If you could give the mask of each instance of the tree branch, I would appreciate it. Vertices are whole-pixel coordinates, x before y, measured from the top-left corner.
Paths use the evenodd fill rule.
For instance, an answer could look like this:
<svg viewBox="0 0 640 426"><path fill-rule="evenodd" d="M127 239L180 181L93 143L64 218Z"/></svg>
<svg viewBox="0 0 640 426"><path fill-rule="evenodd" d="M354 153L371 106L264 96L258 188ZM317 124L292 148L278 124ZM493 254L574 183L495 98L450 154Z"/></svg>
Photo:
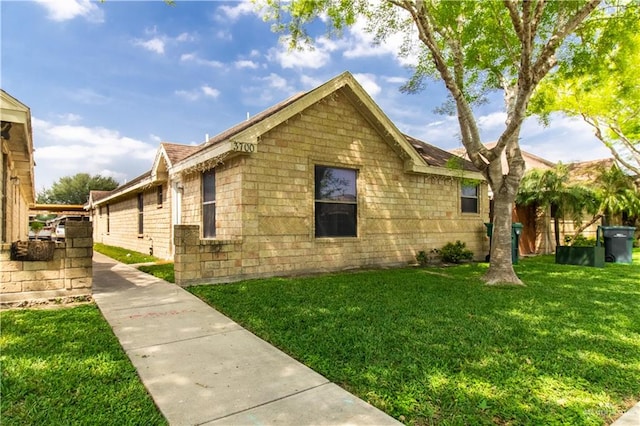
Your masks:
<svg viewBox="0 0 640 426"><path fill-rule="evenodd" d="M601 0L590 0L565 23L558 28L556 30L543 48L536 62L533 67L533 81L536 85L557 62L555 55L556 50L567 36L574 31L577 26L601 3Z"/></svg>

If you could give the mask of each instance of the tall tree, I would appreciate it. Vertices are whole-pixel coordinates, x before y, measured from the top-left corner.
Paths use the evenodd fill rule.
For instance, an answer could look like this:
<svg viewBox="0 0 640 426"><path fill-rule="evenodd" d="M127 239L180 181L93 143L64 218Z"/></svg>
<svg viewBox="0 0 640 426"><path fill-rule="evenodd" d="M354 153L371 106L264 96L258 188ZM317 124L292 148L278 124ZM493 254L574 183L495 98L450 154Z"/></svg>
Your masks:
<svg viewBox="0 0 640 426"><path fill-rule="evenodd" d="M44 204L83 204L87 202L91 190L112 190L119 186L119 183L111 177L104 177L100 175L96 175L92 176L86 173L79 173L75 175L63 177L54 183L50 189L44 189L38 193L37 202Z"/></svg>
<svg viewBox="0 0 640 426"><path fill-rule="evenodd" d="M519 145L519 134L533 90L559 61L557 53L569 45L582 42L579 38L570 36L597 17L614 16L618 13L615 9L605 9L600 0L571 0L563 1L527 0L482 1L392 0L373 2L369 0L264 0L272 13L267 17L276 21L275 29L289 33L290 46L295 47L308 40L307 26L319 16L329 23L331 32L336 33L360 19L367 20L367 28L381 42L394 33L404 34L406 41L400 53L417 56L418 60L413 77L406 86L407 90L419 90L426 77L441 79L447 88L456 111L463 144L470 159L485 176L494 193L494 220L490 267L484 277L486 284L506 283L523 284L514 272L511 257L511 215L517 190L525 168ZM473 110L475 104L487 90L503 90L507 118L504 130L494 147L490 149L483 145ZM500 160L504 152L508 167L505 171ZM413 50L411 40L418 40Z"/></svg>
<svg viewBox="0 0 640 426"><path fill-rule="evenodd" d="M608 148L617 162L636 176L640 178L640 78L638 78L638 65L640 61L640 2L631 2L624 10L625 19L614 20L609 17L604 18L604 23L585 28L584 32L590 34L583 45L578 46L571 52L571 60L565 62L539 86L532 100L531 111L540 115L544 122L548 122L550 114L554 112L562 112L570 116L579 116L593 128L595 136Z"/></svg>

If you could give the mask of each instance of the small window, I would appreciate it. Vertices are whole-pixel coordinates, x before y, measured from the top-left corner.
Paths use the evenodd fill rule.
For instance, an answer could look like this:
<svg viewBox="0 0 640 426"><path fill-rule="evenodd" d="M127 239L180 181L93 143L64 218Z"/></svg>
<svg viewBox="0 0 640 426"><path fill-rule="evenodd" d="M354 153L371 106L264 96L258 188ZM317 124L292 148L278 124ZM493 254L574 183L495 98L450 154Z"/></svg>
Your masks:
<svg viewBox="0 0 640 426"><path fill-rule="evenodd" d="M461 209L462 213L479 213L478 202L478 185L467 185L463 184L461 190Z"/></svg>
<svg viewBox="0 0 640 426"><path fill-rule="evenodd" d="M216 236L216 182L215 169L203 172L202 181L202 187L203 211L202 215L203 227L203 238L212 238Z"/></svg>
<svg viewBox="0 0 640 426"><path fill-rule="evenodd" d="M160 184L157 188L157 195L156 193L157 199L157 206L158 208L162 208L163 202L163 186L161 185Z"/></svg>
<svg viewBox="0 0 640 426"><path fill-rule="evenodd" d="M106 231L108 235L110 232L110 208L108 204L106 206Z"/></svg>
<svg viewBox="0 0 640 426"><path fill-rule="evenodd" d="M357 237L357 196L356 187L357 171L352 169L335 168L320 166L315 166L315 237Z"/></svg>
<svg viewBox="0 0 640 426"><path fill-rule="evenodd" d="M138 210L138 234L141 235L144 233L144 219L143 221L144 208L143 193L139 193L137 198Z"/></svg>

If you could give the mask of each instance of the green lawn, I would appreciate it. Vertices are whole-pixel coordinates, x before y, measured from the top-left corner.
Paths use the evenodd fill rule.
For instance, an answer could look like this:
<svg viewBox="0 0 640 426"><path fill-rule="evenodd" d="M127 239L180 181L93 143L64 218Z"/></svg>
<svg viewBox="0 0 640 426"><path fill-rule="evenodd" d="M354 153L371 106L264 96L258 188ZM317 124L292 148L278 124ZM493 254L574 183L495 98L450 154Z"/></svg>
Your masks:
<svg viewBox="0 0 640 426"><path fill-rule="evenodd" d="M96 251L114 259L122 263L129 264L155 262L162 261L155 257L142 253L114 246L111 246L99 243L95 243L93 248Z"/></svg>
<svg viewBox="0 0 640 426"><path fill-rule="evenodd" d="M457 267L396 269L298 278L253 280L228 285L190 287L191 291L233 319L338 384L404 422L417 425L540 424L595 425L609 423L640 399L640 250L634 250L634 265L607 264L605 268L596 268L556 265L550 256L522 260L515 268L528 287L511 289L484 286L480 280L487 264L469 264Z"/></svg>
<svg viewBox="0 0 640 426"><path fill-rule="evenodd" d="M2 331L0 338L0 362L2 366L0 386L1 397L0 408L1 425L164 425L166 422L141 383L134 368L96 306L92 304L69 308L38 310L13 310L0 312Z"/></svg>

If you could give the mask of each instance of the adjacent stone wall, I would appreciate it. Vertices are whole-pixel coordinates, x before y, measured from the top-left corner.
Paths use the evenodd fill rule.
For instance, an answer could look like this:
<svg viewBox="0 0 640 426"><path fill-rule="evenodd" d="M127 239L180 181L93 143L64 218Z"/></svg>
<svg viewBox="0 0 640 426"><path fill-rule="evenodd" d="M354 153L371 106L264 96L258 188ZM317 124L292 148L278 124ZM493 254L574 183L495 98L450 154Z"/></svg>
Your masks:
<svg viewBox="0 0 640 426"><path fill-rule="evenodd" d="M92 226L91 222L85 221L67 221L65 226L66 240L62 243L56 243L53 259L49 261L12 261L10 257L10 244L3 244L0 251L0 305L5 306L43 302L49 300L90 297L92 290L92 263L93 249Z"/></svg>
<svg viewBox="0 0 640 426"><path fill-rule="evenodd" d="M108 210L105 204L93 212L94 230L94 237L95 241L103 244L120 247L146 254L153 254L156 258L171 259L173 255L171 241L171 192L169 186L165 182L162 186L162 202L158 203L158 186L147 188L141 191L143 198L143 233L138 234L138 214L137 195L141 192L132 192L126 197L120 198L109 203Z"/></svg>

